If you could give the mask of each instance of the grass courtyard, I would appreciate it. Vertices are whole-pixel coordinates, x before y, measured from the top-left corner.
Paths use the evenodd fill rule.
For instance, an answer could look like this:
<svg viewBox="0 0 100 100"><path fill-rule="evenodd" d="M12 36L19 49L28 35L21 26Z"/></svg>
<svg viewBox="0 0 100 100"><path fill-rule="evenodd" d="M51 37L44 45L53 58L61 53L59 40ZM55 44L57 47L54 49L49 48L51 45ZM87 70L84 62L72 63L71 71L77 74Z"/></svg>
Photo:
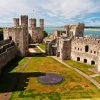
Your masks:
<svg viewBox="0 0 100 100"><path fill-rule="evenodd" d="M40 45L39 43L39 47L44 50L45 50L45 46L42 42Z"/></svg>
<svg viewBox="0 0 100 100"><path fill-rule="evenodd" d="M100 76L97 76L93 78L96 80L100 85Z"/></svg>
<svg viewBox="0 0 100 100"><path fill-rule="evenodd" d="M100 97L99 92L100 94L100 90L99 90L89 81L76 72L66 67L52 58L50 57L32 57L31 59L25 58L24 58L21 60L17 61L18 63L19 64L15 64L16 67L13 67L13 64L9 65L10 68L12 65L12 70L5 76L3 77L6 79L2 79L2 81L0 84L0 94L7 92L12 92L12 94L10 98L10 100L63 100L74 99L89 98L91 99L98 98L98 100L99 100ZM48 72L61 74L64 78L64 80L62 83L55 85L45 85L38 82L37 78L40 74L41 73L46 73ZM12 79L17 81L16 82L16 83L13 90L7 90L8 87L11 86ZM23 72L19 72L19 69L27 62L28 62ZM5 87L7 88L4 88Z"/></svg>
<svg viewBox="0 0 100 100"><path fill-rule="evenodd" d="M78 62L71 60L65 60L65 63L80 70L85 73L89 75L94 74L96 74L88 69L90 68L97 68L94 66L90 65L79 62Z"/></svg>

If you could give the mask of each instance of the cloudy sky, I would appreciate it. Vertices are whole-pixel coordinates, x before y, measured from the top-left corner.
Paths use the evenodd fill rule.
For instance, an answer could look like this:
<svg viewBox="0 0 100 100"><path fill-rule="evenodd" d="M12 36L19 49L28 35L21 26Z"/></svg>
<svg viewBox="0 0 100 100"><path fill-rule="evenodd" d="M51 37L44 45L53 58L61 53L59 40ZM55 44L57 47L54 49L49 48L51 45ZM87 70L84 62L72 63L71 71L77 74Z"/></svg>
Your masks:
<svg viewBox="0 0 100 100"><path fill-rule="evenodd" d="M0 26L3 25L8 24L6 25L11 25L13 16L14 17L20 17L20 15L29 15L29 18L34 17L38 18L36 19L43 18L45 19L45 25L48 26L62 26L66 24L73 23L83 22L87 25L98 26L100 26L100 0L1 0L0 3Z"/></svg>

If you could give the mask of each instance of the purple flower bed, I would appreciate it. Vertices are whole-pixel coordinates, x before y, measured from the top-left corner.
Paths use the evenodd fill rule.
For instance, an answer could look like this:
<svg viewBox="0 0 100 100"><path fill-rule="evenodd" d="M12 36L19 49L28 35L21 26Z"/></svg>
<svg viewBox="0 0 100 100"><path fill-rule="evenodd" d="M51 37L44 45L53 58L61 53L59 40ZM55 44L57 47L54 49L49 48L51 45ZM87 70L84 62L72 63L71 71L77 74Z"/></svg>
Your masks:
<svg viewBox="0 0 100 100"><path fill-rule="evenodd" d="M52 73L46 73L45 76L42 76L38 77L38 81L43 84L54 85L58 83L61 83L64 79L64 77L58 74Z"/></svg>

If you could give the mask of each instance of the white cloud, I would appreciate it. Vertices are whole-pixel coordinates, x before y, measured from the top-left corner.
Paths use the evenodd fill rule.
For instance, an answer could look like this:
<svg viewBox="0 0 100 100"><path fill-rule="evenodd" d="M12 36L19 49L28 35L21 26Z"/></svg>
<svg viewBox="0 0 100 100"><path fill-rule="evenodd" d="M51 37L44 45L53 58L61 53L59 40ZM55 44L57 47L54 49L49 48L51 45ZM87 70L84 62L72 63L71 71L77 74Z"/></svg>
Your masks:
<svg viewBox="0 0 100 100"><path fill-rule="evenodd" d="M1 18L0 22L9 22L11 21L13 17L17 17L22 14L27 14L31 16L36 15L35 16L39 18L41 17L46 19L47 23L53 24L52 23L52 22L59 23L63 23L65 22L61 22L65 20L69 22L68 20L72 20L77 17L80 17L80 19L84 18L83 16L87 15L87 14L96 12L100 12L99 9L100 9L99 4L100 6L100 2L96 2L92 0L3 0L1 1L0 2L0 20ZM34 14L33 10L35 10L35 14ZM58 22L55 21L60 21ZM81 14L81 18L80 16Z"/></svg>

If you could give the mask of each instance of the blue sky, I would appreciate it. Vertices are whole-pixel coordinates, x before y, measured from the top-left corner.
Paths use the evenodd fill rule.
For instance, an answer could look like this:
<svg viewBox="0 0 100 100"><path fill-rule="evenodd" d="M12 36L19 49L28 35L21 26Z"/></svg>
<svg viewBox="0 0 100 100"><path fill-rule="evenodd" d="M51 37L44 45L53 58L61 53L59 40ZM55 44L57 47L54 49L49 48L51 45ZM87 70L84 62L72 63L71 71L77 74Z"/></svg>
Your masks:
<svg viewBox="0 0 100 100"><path fill-rule="evenodd" d="M0 3L0 26L9 25L11 25L12 21L12 18L16 17L20 17L20 15L29 15L29 18L34 17L38 19L43 18L45 19L45 25L48 26L62 26L68 24L72 24L76 23L81 22L85 23L85 25L100 26L100 0L1 0Z"/></svg>

